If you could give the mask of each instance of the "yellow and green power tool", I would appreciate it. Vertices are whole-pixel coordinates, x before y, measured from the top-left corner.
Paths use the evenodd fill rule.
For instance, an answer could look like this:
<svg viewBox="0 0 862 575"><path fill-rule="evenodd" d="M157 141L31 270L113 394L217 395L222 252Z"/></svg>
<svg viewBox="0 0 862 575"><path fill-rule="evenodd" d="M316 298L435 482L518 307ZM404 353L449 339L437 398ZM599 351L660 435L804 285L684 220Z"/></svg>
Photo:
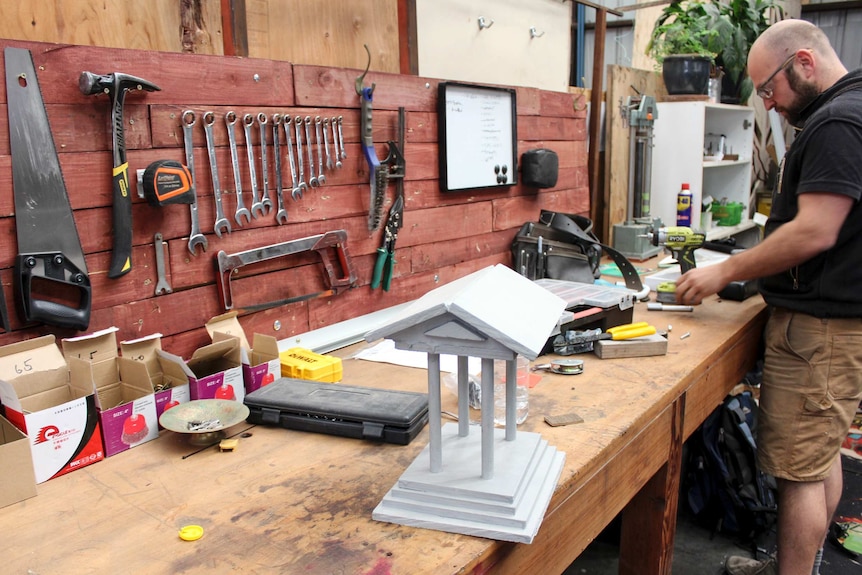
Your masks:
<svg viewBox="0 0 862 575"><path fill-rule="evenodd" d="M675 227L662 227L648 233L647 237L654 246L661 246L669 250L680 266L680 273L685 273L696 266L694 254L695 250L703 246L705 241L705 234L693 231L690 227L677 226ZM663 282L656 287L657 301L665 303L676 303L675 290L676 282Z"/></svg>

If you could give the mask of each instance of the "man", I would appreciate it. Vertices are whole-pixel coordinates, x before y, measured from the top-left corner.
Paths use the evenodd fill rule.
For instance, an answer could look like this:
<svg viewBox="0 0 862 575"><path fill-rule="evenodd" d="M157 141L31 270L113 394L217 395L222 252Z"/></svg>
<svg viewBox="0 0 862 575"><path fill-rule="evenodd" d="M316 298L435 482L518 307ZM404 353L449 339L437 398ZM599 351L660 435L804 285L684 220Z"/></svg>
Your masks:
<svg viewBox="0 0 862 575"><path fill-rule="evenodd" d="M732 281L760 278L760 290L771 311L764 335L766 346L760 404L758 460L763 470L777 477L779 487L777 560L759 561L737 557L728 558L725 569L732 575L806 575L818 573L822 547L843 487L839 448L862 397L862 172L862 69L848 73L820 29L802 20L784 20L768 28L753 45L748 56L748 72L768 110L774 108L799 130L783 161L763 242L716 265L690 270L677 281L676 294L681 303L697 304Z"/></svg>

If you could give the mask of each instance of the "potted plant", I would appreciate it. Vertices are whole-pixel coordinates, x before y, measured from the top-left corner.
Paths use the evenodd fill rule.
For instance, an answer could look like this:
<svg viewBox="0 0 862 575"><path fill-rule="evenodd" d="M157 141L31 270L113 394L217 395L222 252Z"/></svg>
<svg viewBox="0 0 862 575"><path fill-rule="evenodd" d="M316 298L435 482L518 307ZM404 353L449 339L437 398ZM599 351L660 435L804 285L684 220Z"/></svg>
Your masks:
<svg viewBox="0 0 862 575"><path fill-rule="evenodd" d="M723 76L722 101L732 103L745 102L751 94L753 88L746 71L748 52L753 42L770 24L770 11L775 7L780 17L784 12L771 0L683 0L666 6L655 24L646 51L662 68L663 76L667 75L664 69L670 57L676 55L694 55L710 60L712 76ZM699 93L706 93L707 78L704 83Z"/></svg>

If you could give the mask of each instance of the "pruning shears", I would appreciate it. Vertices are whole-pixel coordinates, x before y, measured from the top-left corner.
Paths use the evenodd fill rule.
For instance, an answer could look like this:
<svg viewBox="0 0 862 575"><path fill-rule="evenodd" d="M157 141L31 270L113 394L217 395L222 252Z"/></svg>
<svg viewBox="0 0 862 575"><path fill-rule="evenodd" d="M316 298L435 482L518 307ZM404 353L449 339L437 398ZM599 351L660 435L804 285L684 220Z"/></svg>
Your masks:
<svg viewBox="0 0 862 575"><path fill-rule="evenodd" d="M375 289L383 282L383 291L389 291L393 274L395 245L398 233L403 225L405 161L402 153L405 137L406 115L405 108L400 107L398 111L398 144L392 141L388 142L389 149L388 154L383 163L389 167L388 172L388 178L396 181L396 195L392 205L389 210L384 232L382 245L376 250L378 254L373 273L371 287Z"/></svg>
<svg viewBox="0 0 862 575"><path fill-rule="evenodd" d="M389 291L393 274L395 245L397 240L398 231L403 223L403 207L404 203L402 195L398 195L390 208L386 225L384 231L384 239L382 245L377 250L377 259L375 263L371 286L373 290L383 284L383 291Z"/></svg>

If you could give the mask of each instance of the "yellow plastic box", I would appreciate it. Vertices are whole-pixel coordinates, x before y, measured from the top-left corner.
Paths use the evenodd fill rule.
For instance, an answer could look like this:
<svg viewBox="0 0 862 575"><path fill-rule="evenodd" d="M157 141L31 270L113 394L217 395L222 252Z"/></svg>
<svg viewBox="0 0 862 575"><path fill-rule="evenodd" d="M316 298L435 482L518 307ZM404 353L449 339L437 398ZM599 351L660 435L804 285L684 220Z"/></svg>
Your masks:
<svg viewBox="0 0 862 575"><path fill-rule="evenodd" d="M284 351L279 354L282 376L286 377L333 383L341 380L343 375L342 362L340 358L315 353L305 348L295 347Z"/></svg>

